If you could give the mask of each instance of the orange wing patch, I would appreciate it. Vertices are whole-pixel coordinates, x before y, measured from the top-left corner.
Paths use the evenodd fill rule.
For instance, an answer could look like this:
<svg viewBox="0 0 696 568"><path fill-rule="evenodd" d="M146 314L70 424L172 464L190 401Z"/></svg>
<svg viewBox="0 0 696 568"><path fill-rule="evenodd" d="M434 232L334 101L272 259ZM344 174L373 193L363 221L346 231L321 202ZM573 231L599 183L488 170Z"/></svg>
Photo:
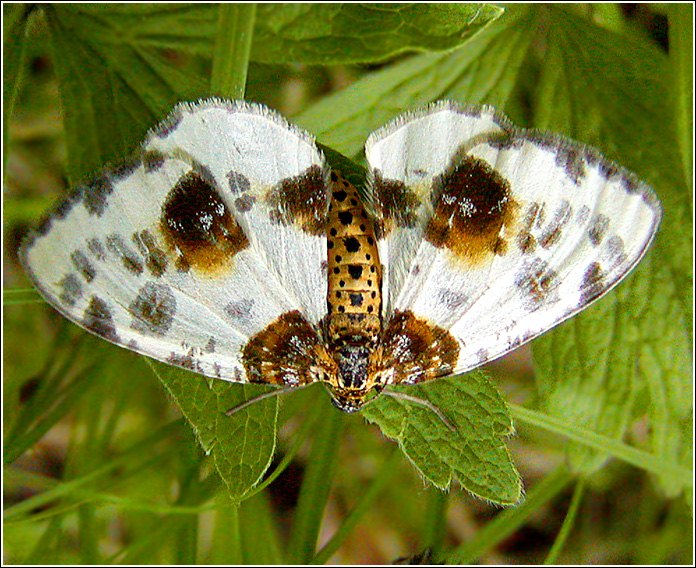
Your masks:
<svg viewBox="0 0 696 568"><path fill-rule="evenodd" d="M456 365L460 349L458 342L447 330L415 316L411 311L396 311L390 320L380 339L379 346L371 355L368 370L369 376L379 376L387 372L389 384L415 384L452 373Z"/></svg>

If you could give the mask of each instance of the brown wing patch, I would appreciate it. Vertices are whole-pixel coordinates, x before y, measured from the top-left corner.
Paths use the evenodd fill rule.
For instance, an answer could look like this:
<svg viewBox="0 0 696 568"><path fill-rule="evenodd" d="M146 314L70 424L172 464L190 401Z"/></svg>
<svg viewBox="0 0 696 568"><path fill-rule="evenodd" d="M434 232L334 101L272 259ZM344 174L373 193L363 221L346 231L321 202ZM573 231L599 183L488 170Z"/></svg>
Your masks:
<svg viewBox="0 0 696 568"><path fill-rule="evenodd" d="M242 362L250 382L290 386L298 386L323 379L326 375L337 372L337 366L326 350L316 331L297 310L284 313L260 332L253 336L242 350Z"/></svg>
<svg viewBox="0 0 696 568"><path fill-rule="evenodd" d="M212 277L229 268L231 259L239 252L249 246L248 239L218 194L213 184L197 172L192 171L183 176L170 192L165 203L160 223L160 228L170 252L175 255L177 267L181 270L186 270L191 267Z"/></svg>
<svg viewBox="0 0 696 568"><path fill-rule="evenodd" d="M426 228L425 237L435 247L448 249L457 257L472 263L479 263L492 254L504 254L507 248L503 229L510 229L515 221L519 207L512 197L509 181L504 178L483 160L470 156L463 156L455 165L433 181L433 204L434 212Z"/></svg>
<svg viewBox="0 0 696 568"><path fill-rule="evenodd" d="M319 166L313 165L300 175L282 180L266 195L266 200L270 208L271 219L280 224L294 224L306 232L313 235L325 235L326 218L329 198L327 185L324 173Z"/></svg>
<svg viewBox="0 0 696 568"><path fill-rule="evenodd" d="M401 181L383 178L381 170L375 169L373 173L372 198L373 215L376 220L375 225L376 234L378 239L384 239L395 227L414 227L419 219L417 213L421 204L420 200L415 193L411 190Z"/></svg>
<svg viewBox="0 0 696 568"><path fill-rule="evenodd" d="M368 372L372 375L392 372L391 384L414 384L451 374L455 367L460 350L459 343L448 331L425 320L417 317L410 311L396 311L392 317L383 333L378 347L370 357Z"/></svg>

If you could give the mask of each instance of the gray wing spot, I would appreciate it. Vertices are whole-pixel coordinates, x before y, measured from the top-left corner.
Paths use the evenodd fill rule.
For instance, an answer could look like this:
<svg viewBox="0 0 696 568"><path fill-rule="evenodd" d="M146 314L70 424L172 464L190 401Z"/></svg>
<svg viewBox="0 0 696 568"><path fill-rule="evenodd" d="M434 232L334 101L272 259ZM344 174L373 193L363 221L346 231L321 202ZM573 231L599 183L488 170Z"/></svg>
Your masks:
<svg viewBox="0 0 696 568"><path fill-rule="evenodd" d="M145 259L145 264L151 274L156 277L161 277L166 270L168 263L166 254L158 245L153 235L147 229L133 234L131 238L141 254Z"/></svg>
<svg viewBox="0 0 696 568"><path fill-rule="evenodd" d="M560 284L557 273L551 268L547 262L537 257L528 261L525 262L515 278L515 284L526 297L527 306L531 309L537 309L541 304L558 302L557 286Z"/></svg>
<svg viewBox="0 0 696 568"><path fill-rule="evenodd" d="M605 236L609 226L609 217L603 214L597 214L592 220L588 230L589 239L593 246L599 246L602 242Z"/></svg>
<svg viewBox="0 0 696 568"><path fill-rule="evenodd" d="M95 259L100 262L104 262L106 259L106 253L104 248L100 240L96 238L90 238L87 242L88 249Z"/></svg>
<svg viewBox="0 0 696 568"><path fill-rule="evenodd" d="M105 301L96 296L93 296L83 315L82 325L90 331L113 342L118 342L119 338L117 334L110 309Z"/></svg>
<svg viewBox="0 0 696 568"><path fill-rule="evenodd" d="M545 229L540 237L539 243L543 248L548 249L557 243L560 239L564 228L570 219L573 211L568 201L563 200L555 212L553 217Z"/></svg>
<svg viewBox="0 0 696 568"><path fill-rule="evenodd" d="M142 287L133 303L129 307L129 311L133 316L131 328L147 335L162 336L166 335L176 313L176 300L171 290L168 286L151 282L149 282Z"/></svg>
<svg viewBox="0 0 696 568"><path fill-rule="evenodd" d="M77 276L71 273L64 277L59 284L61 286L62 290L59 297L64 304L72 306L78 299L82 297L82 286Z"/></svg>
<svg viewBox="0 0 696 568"><path fill-rule="evenodd" d="M71 255L71 260L74 266L82 276L88 283L92 282L96 276L96 272L93 266L85 254L79 250L75 250Z"/></svg>
<svg viewBox="0 0 696 568"><path fill-rule="evenodd" d="M598 262L592 262L588 267L585 272L580 288L581 297L579 306L584 306L602 294L606 288L605 273L601 266Z"/></svg>
<svg viewBox="0 0 696 568"><path fill-rule="evenodd" d="M251 187L249 179L241 173L233 171L229 171L226 176L229 186L231 192L236 195L245 193L249 191Z"/></svg>
<svg viewBox="0 0 696 568"><path fill-rule="evenodd" d="M114 234L107 236L106 241L107 250L109 250L120 258L125 268L130 272L134 274L141 274L143 271L143 267L142 263L135 252L128 246L120 235L116 234Z"/></svg>
<svg viewBox="0 0 696 568"><path fill-rule="evenodd" d="M235 200L235 208L241 213L245 213L251 210L256 201L256 197L249 195L243 195Z"/></svg>
<svg viewBox="0 0 696 568"><path fill-rule="evenodd" d="M86 209L90 215L100 217L106 209L108 196L112 193L114 188L110 179L105 175L96 179L87 186L83 191L83 202Z"/></svg>
<svg viewBox="0 0 696 568"><path fill-rule="evenodd" d="M224 309L227 316L233 321L248 322L254 302L252 299L243 299L236 302L231 302L226 305Z"/></svg>
<svg viewBox="0 0 696 568"><path fill-rule="evenodd" d="M437 293L437 301L449 310L454 311L459 309L468 302L468 298L466 295L454 290L444 289L440 289Z"/></svg>
<svg viewBox="0 0 696 568"><path fill-rule="evenodd" d="M623 239L617 235L614 235L607 240L606 245L607 255L611 263L611 267L624 263L627 257L625 251L625 245Z"/></svg>

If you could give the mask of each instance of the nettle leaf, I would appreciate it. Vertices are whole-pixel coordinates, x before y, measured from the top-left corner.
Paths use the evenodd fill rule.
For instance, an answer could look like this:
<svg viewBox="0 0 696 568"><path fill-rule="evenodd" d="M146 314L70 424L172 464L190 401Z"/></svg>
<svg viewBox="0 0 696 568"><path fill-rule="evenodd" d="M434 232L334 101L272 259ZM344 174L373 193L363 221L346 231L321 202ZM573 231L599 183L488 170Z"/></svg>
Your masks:
<svg viewBox="0 0 696 568"><path fill-rule="evenodd" d="M440 99L449 98L470 103L488 103L503 108L515 85L519 71L533 36L531 11L525 7L509 7L504 15L453 53L418 55L370 74L343 90L324 98L294 118L296 122L317 136L320 141L353 158L361 156L367 135L403 111Z"/></svg>
<svg viewBox="0 0 696 568"><path fill-rule="evenodd" d="M453 430L432 410L425 406L383 395L363 410L362 415L369 421L377 424L386 436L396 441L409 459L425 478L440 489L447 489L454 477L467 490L476 496L498 504L509 505L517 503L522 495L521 479L513 464L504 439L513 433L512 423L506 403L498 391L482 372L474 371L463 376L443 378L423 386L411 386L393 389L431 402L442 411L455 429Z"/></svg>
<svg viewBox="0 0 696 568"><path fill-rule="evenodd" d="M636 172L654 186L664 205L664 219L654 248L630 278L593 307L532 344L538 371L537 378L544 408L552 414L610 437L620 438L635 415L634 405L638 393L647 392L653 451L669 463L688 465L691 444L687 426L691 416L691 264L690 197L686 188L678 141L667 88L666 56L644 42L611 33L561 9L549 9L545 23L548 34L536 102L535 125L566 134L601 148L606 155ZM606 457L577 444L569 444L568 450L572 465L579 471L590 472L599 467ZM681 483L666 474L660 481L669 494L681 492Z"/></svg>
<svg viewBox="0 0 696 568"><path fill-rule="evenodd" d="M502 14L503 10L493 5L481 4L340 4L259 4L254 38L252 59L259 62L277 63L334 64L380 62L406 51L437 51L453 49L465 42Z"/></svg>
<svg viewBox="0 0 696 568"><path fill-rule="evenodd" d="M248 399L268 389L257 385L232 385L224 381L211 379L157 362L148 360L151 367L171 395L194 430L199 441L205 452L211 455L232 499L238 501L257 484L270 465L275 446L278 410L278 398L273 397L258 401L228 417L225 412Z"/></svg>

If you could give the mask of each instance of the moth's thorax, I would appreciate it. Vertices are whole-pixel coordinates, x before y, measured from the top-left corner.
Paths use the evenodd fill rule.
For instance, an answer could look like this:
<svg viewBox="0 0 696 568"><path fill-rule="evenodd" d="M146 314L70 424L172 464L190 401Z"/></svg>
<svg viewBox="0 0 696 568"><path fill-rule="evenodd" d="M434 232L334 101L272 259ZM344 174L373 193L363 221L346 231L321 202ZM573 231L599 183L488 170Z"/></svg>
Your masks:
<svg viewBox="0 0 696 568"><path fill-rule="evenodd" d="M368 345L357 343L355 344L345 344L333 350L332 354L338 366L338 372L334 375L328 375L327 380L334 405L346 412L356 412L375 394L381 391L382 385L377 382L374 374L369 372L369 362L372 350L372 343Z"/></svg>

